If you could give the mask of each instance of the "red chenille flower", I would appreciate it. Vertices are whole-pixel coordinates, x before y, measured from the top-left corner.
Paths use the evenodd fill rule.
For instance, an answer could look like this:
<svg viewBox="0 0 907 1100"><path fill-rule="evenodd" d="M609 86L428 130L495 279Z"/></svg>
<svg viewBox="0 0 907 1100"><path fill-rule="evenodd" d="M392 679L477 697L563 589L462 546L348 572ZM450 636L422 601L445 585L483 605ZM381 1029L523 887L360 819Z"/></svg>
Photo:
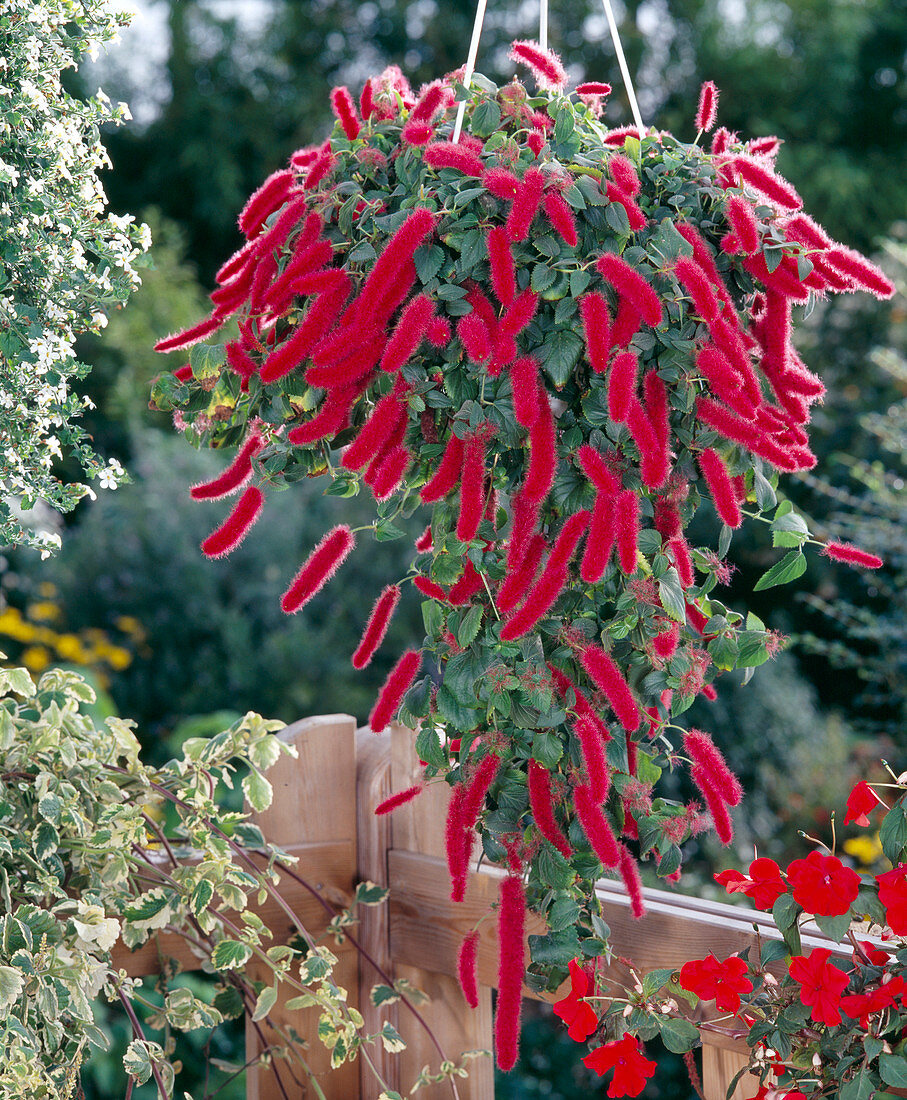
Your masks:
<svg viewBox="0 0 907 1100"><path fill-rule="evenodd" d="M742 959L734 955L721 963L714 954L710 953L706 958L685 963L680 972L680 984L683 988L695 993L703 1000L715 1000L719 1010L737 1013L740 1006L740 994L752 992L753 986L747 975L747 963Z"/></svg>
<svg viewBox="0 0 907 1100"><path fill-rule="evenodd" d="M899 935L907 934L907 864L901 864L891 870L876 876L879 887L879 899L886 908L887 922L892 931Z"/></svg>
<svg viewBox="0 0 907 1100"><path fill-rule="evenodd" d="M571 992L564 998L553 1005L554 1013L568 1025L568 1035L573 1041L584 1042L598 1028L598 1017L591 1005L583 999L592 992L590 979L582 969L577 960L572 960L568 963L571 979Z"/></svg>
<svg viewBox="0 0 907 1100"><path fill-rule="evenodd" d="M834 1026L841 1024L840 1004L841 996L849 981L849 976L827 961L831 954L830 949L816 948L807 956L796 956L791 961L789 969L791 976L801 985L800 998L802 1003L812 1008L812 1020Z"/></svg>
<svg viewBox="0 0 907 1100"><path fill-rule="evenodd" d="M807 858L793 861L787 869L788 880L793 890L793 898L805 911L814 915L833 916L845 914L857 896L860 884L860 877L855 871L846 867L835 856L825 856L814 850Z"/></svg>
<svg viewBox="0 0 907 1100"><path fill-rule="evenodd" d="M773 859L761 857L754 860L749 866L749 877L736 870L726 870L714 875L715 880L726 888L728 893L741 892L751 897L756 908L763 910L771 910L777 898L786 892L786 886L781 877L780 869Z"/></svg>
<svg viewBox="0 0 907 1100"><path fill-rule="evenodd" d="M868 815L876 808L883 804L866 781L861 781L853 789L847 801L847 812L844 824L852 822L861 827L867 827L870 823Z"/></svg>
<svg viewBox="0 0 907 1100"><path fill-rule="evenodd" d="M655 1062L645 1058L640 1049L638 1040L630 1034L625 1034L621 1040L610 1042L596 1049L583 1059L584 1064L602 1077L610 1069L614 1069L614 1077L607 1090L607 1096L614 1098L640 1095L644 1088L648 1079L653 1076L657 1067Z"/></svg>

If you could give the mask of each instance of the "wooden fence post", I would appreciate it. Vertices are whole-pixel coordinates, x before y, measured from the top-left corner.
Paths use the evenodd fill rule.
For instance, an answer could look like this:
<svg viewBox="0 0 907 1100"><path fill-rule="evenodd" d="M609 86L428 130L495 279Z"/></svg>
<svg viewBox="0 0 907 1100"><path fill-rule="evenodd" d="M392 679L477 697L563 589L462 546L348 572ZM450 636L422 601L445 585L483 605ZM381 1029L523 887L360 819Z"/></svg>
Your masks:
<svg viewBox="0 0 907 1100"><path fill-rule="evenodd" d="M279 736L296 747L299 758L282 757L267 774L275 792L271 808L254 818L268 841L301 857L293 869L312 884L328 902L345 906L351 901L356 875L356 778L355 719L346 715L327 715L300 721L286 728ZM330 1053L317 1037L318 1008L289 1012L281 1006L296 994L282 988L276 1005L269 1017L278 1027L289 1028L308 1039L304 1056L328 1100L355 1100L359 1093L359 1065L353 1062L331 1071ZM247 1100L311 1100L316 1094L302 1068L292 1060L275 1059L273 1066L258 1065L247 1072ZM348 943L338 947L331 938L326 943L340 959L334 974L336 982L349 991L349 1004L360 1005L357 951ZM257 1058L264 1045L283 1045L278 1032L246 1020L246 1060ZM291 920L281 913L281 920L271 925L273 944L286 943L297 934ZM263 967L253 976L261 981L269 981L268 969Z"/></svg>

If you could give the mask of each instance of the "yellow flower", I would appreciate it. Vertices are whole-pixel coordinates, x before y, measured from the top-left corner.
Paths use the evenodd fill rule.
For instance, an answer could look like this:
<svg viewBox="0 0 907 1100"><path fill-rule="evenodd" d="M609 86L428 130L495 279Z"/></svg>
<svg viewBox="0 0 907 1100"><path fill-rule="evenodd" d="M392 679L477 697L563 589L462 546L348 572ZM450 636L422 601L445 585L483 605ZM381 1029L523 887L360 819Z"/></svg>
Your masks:
<svg viewBox="0 0 907 1100"><path fill-rule="evenodd" d="M59 606L49 601L43 601L32 604L28 607L27 612L30 618L38 620L53 620L59 618L60 614Z"/></svg>
<svg viewBox="0 0 907 1100"><path fill-rule="evenodd" d="M50 661L50 654L44 647L38 646L30 646L23 651L20 658L26 667L30 670L36 672L41 671L49 665Z"/></svg>
<svg viewBox="0 0 907 1100"><path fill-rule="evenodd" d="M86 663L86 655L81 640L75 635L69 633L58 636L54 644L58 653L62 658L73 661L77 663Z"/></svg>
<svg viewBox="0 0 907 1100"><path fill-rule="evenodd" d="M131 664L132 658L132 654L125 648L105 643L96 645L92 655L95 657L105 661L115 670L122 670L126 668Z"/></svg>
<svg viewBox="0 0 907 1100"><path fill-rule="evenodd" d="M877 863L883 853L878 831L872 836L864 835L846 840L843 845L844 851L855 858L865 867L870 867Z"/></svg>

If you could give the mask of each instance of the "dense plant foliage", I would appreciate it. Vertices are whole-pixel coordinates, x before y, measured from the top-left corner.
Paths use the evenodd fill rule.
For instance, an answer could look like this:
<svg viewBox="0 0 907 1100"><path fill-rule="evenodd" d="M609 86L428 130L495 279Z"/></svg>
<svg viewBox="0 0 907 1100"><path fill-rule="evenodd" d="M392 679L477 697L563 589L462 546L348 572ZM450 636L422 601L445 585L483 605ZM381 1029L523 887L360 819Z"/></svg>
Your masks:
<svg viewBox="0 0 907 1100"><path fill-rule="evenodd" d="M133 218L104 214L106 199L97 171L109 163L99 136L99 126L128 119L125 104L113 105L101 91L85 102L70 96L61 84L61 75L114 36L126 17L112 14L97 0L77 4L72 0L10 0L0 14L0 236L2 243L0 278L0 484L0 542L31 544L46 553L59 544L59 534L22 525L19 510L42 502L64 513L90 490L86 484L61 482L54 474L53 459L72 454L88 478L99 478L102 488L115 488L124 475L118 461L103 462L76 421L85 407L70 385L88 370L74 358L74 340L82 332L98 332L106 323L108 311L123 304L139 280L134 264L150 243L146 227L133 225Z"/></svg>
<svg viewBox="0 0 907 1100"><path fill-rule="evenodd" d="M447 830L454 899L463 897L476 825L487 857L511 868L501 890L502 957L497 1018L498 1062L513 1065L523 959L520 931L525 901L547 915L550 934L532 939L529 982L556 987L570 957L605 953L607 932L591 885L604 867L622 875L638 915L643 910L634 846L666 878L679 871L682 841L705 825L700 804L671 804L653 790L662 770L686 758L721 839L728 843L741 790L708 735L673 723L722 671L762 664L776 644L761 622L728 609L714 594L726 573L722 559L746 509L772 525L774 543L789 550L756 586L766 588L803 574L810 534L805 521L776 495L778 471L813 467L805 426L823 387L790 347L792 304L860 287L888 297L891 285L869 261L832 240L802 212L798 194L774 172L775 139L743 143L719 129L708 153L697 142L715 123L716 89L704 87L692 146L667 135L605 130L597 121L608 85L581 85L577 103L563 94L565 76L556 57L516 42L513 56L531 65L542 90L532 97L518 81L502 89L478 77L471 93L451 77L413 95L398 69L367 82L358 109L345 87L331 95L338 123L329 143L299 152L250 199L239 219L248 242L220 269L210 318L158 344L162 352L190 346L189 365L160 379L154 396L195 444L242 445L222 477L192 489L198 500L243 493L229 516L201 545L210 557L230 553L261 515L267 493L326 472L332 495L353 496L366 484L377 500L376 538L401 537L395 518L434 505L408 579L424 597L425 643L398 659L370 716L377 731L395 716L420 727L415 746L430 778L441 773L455 788ZM355 532L342 523L325 534L283 594L282 609L294 613L313 598L355 546ZM396 584L382 592L352 660L357 668L371 660L402 592ZM688 546L683 530L708 496L723 524L716 548ZM825 552L853 564L878 566L877 557L831 542ZM456 96L467 101L467 129L459 143L449 140ZM200 343L238 314L240 337L222 346ZM465 942L462 969L467 989L472 943ZM425 656L438 672L416 679Z"/></svg>

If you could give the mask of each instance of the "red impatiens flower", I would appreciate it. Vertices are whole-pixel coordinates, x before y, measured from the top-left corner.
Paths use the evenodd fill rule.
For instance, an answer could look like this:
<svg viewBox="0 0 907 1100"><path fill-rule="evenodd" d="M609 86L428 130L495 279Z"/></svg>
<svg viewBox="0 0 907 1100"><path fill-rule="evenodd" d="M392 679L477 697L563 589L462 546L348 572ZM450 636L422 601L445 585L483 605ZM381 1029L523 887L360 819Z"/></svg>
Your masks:
<svg viewBox="0 0 907 1100"><path fill-rule="evenodd" d="M787 869L788 880L793 890L793 898L805 911L815 915L834 916L846 913L857 896L860 884L860 877L855 871L846 867L835 856L825 856L814 850L807 858L793 861Z"/></svg>
<svg viewBox="0 0 907 1100"><path fill-rule="evenodd" d="M726 888L728 893L741 892L751 897L756 908L763 910L771 910L777 898L786 892L786 887L781 876L780 868L775 861L767 857L756 858L749 866L749 877L738 871L729 869L714 875L715 880Z"/></svg>
<svg viewBox="0 0 907 1100"><path fill-rule="evenodd" d="M655 1074L656 1063L644 1057L639 1047L638 1039L626 1033L621 1040L610 1042L596 1049L583 1059L584 1064L602 1077L609 1069L614 1069L614 1077L607 1090L607 1096L614 1098L627 1096L634 1097L639 1095L645 1087L647 1080Z"/></svg>
<svg viewBox="0 0 907 1100"><path fill-rule="evenodd" d="M592 1006L583 999L592 992L592 984L588 976L579 964L578 960L572 960L568 963L571 980L571 993L553 1005L555 1014L568 1025L568 1036L573 1040L579 1042L585 1041L598 1028L598 1017Z"/></svg>
<svg viewBox="0 0 907 1100"><path fill-rule="evenodd" d="M752 982L747 976L747 962L736 956L732 956L721 963L714 954L710 953L706 958L685 963L680 972L680 984L683 988L695 993L704 1000L715 1000L718 1008L723 1011L738 1012L740 1005L740 994L752 992L753 988Z"/></svg>
<svg viewBox="0 0 907 1100"><path fill-rule="evenodd" d="M814 1021L832 1026L841 1024L840 1008L841 996L849 981L848 975L829 963L830 949L816 948L807 956L796 956L791 961L789 969L791 976L801 985L800 998L803 1004L812 1008L811 1016Z"/></svg>
<svg viewBox="0 0 907 1100"><path fill-rule="evenodd" d="M866 781L861 781L853 789L847 801L847 812L844 823L847 824L852 822L861 827L867 827L870 823L868 815L878 807L884 804Z"/></svg>
<svg viewBox="0 0 907 1100"><path fill-rule="evenodd" d="M846 1015L855 1019L859 1018L861 1027L869 1029L869 1016L893 1007L897 998L902 996L907 986L907 980L899 976L893 976L890 981L868 992L842 997L840 1006Z"/></svg>
<svg viewBox="0 0 907 1100"><path fill-rule="evenodd" d="M901 864L891 870L876 876L879 887L879 899L886 909L887 922L892 931L900 935L907 934L907 864Z"/></svg>

